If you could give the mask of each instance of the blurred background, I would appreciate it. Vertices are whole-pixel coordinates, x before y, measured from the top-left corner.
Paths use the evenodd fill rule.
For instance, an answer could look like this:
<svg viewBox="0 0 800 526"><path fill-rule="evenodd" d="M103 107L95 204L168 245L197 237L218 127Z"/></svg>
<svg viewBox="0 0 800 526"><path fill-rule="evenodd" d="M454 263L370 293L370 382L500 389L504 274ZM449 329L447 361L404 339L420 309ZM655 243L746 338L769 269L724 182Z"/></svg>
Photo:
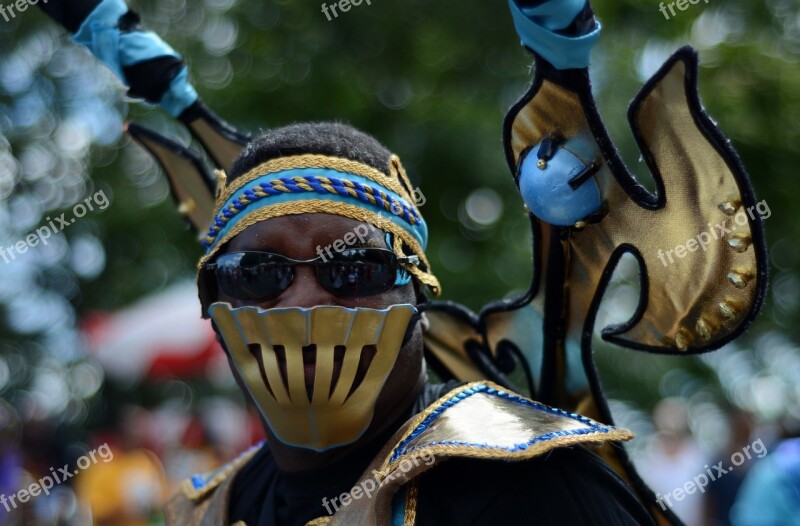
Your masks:
<svg viewBox="0 0 800 526"><path fill-rule="evenodd" d="M189 145L190 135L158 109L129 100L113 75L67 38L64 30L33 8L6 22L0 18L0 246L7 248L99 191L110 201L36 247L0 266L0 493L9 494L106 442L115 454L114 462L99 464L10 514L0 508L0 524L160 524L159 503L182 479L226 461L260 438L260 422L245 406L209 327L200 321L193 277L200 250L170 199L167 182L150 157L122 134L123 122L133 119ZM445 297L477 310L488 301L521 293L530 281L529 225L503 156L500 127L507 108L524 93L531 77L531 57L519 47L505 2L385 0L360 5L328 22L318 3L281 0L128 1L150 27L185 56L199 94L223 119L252 132L302 120L342 120L373 134L399 156L427 200L422 209L432 233L428 256L442 283ZM700 91L704 104L737 149L749 171L759 200L765 199L772 213L766 222L772 282L763 314L746 335L719 351L699 357L655 357L596 342L597 361L618 422L639 434L628 449L655 492L666 493L759 438L768 447L797 432L800 414L800 253L796 203L800 132L800 11L796 0L713 0L696 4L666 20L654 0L592 0L605 29L592 61L593 83L601 114L629 165L647 186L652 184L629 132L625 114L628 102L670 54L686 43L701 53ZM704 494L689 495L673 509L691 525L727 524L727 510L754 457ZM603 310L610 319L631 314L637 298L636 280L623 274ZM124 490L109 488L125 479Z"/></svg>

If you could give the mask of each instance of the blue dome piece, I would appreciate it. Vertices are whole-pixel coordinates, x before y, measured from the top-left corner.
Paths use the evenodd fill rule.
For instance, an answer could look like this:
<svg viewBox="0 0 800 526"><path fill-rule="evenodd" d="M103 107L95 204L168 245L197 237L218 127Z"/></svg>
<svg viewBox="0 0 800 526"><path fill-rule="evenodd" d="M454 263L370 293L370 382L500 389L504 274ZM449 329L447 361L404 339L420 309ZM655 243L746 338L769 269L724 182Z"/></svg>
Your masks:
<svg viewBox="0 0 800 526"><path fill-rule="evenodd" d="M587 163L568 150L558 146L552 139L546 139L530 150L523 160L519 172L519 188L525 203L530 212L543 221L556 226L571 226L598 211L602 203L600 188L592 176L597 170L597 165L591 162Z"/></svg>

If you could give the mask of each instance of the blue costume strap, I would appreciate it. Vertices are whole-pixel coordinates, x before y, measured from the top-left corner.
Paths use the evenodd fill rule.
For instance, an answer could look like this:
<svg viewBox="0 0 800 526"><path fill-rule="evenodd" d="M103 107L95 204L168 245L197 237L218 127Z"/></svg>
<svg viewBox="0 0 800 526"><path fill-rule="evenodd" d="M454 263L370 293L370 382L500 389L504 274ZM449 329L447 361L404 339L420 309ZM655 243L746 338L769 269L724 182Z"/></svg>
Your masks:
<svg viewBox="0 0 800 526"><path fill-rule="evenodd" d="M575 37L558 34L554 32L568 27L583 8L587 0L549 0L536 7L519 8L515 0L509 0L510 9L516 30L524 45L537 53L559 70L570 69L579 69L588 67L591 50L599 37L601 29L600 23L596 22L595 28L587 34Z"/></svg>
<svg viewBox="0 0 800 526"><path fill-rule="evenodd" d="M181 60L181 56L157 35L150 31L136 31L124 32L119 29L119 19L130 10L124 0L103 0L89 15L72 38L75 42L88 48L90 52L112 70L121 81L127 85L127 80L124 75L123 68L161 57L170 56ZM198 97L197 93L188 81L188 69L184 66L172 80L169 88L162 98L159 104L174 117L179 116L185 109L196 101Z"/></svg>

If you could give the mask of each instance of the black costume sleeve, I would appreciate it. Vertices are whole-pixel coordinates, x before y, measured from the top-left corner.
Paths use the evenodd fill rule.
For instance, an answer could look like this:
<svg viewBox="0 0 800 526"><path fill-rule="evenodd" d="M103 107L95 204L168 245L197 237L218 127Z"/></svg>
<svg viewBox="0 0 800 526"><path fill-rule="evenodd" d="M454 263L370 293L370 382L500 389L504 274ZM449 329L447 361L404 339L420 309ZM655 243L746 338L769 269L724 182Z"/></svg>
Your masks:
<svg viewBox="0 0 800 526"><path fill-rule="evenodd" d="M417 525L524 525L595 526L654 525L653 521L640 503L622 480L596 455L581 447L571 448L559 448L541 457L521 462L505 462L471 459L461 459L446 462L421 477L417 512Z"/></svg>
<svg viewBox="0 0 800 526"><path fill-rule="evenodd" d="M40 2L36 5L49 16L64 27L71 33L75 33L82 23L95 7L99 4L101 0L57 0L59 1Z"/></svg>

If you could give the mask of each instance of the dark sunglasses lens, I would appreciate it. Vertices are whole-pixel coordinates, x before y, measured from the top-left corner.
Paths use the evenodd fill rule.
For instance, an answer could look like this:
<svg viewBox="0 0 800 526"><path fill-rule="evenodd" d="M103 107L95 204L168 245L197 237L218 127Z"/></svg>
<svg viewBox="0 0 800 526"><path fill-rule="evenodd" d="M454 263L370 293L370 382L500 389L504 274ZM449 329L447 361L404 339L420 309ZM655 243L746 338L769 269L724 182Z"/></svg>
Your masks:
<svg viewBox="0 0 800 526"><path fill-rule="evenodd" d="M320 264L317 269L317 276L320 283L326 290L341 297L352 297L369 296L384 293L391 289L395 282L397 274L397 260L393 253L384 250L350 249L336 254L332 259Z"/></svg>
<svg viewBox="0 0 800 526"><path fill-rule="evenodd" d="M215 274L220 291L226 295L241 300L259 300L272 299L288 288L293 278L292 268L284 259L275 254L251 252L239 252L235 253L224 254L217 259Z"/></svg>

